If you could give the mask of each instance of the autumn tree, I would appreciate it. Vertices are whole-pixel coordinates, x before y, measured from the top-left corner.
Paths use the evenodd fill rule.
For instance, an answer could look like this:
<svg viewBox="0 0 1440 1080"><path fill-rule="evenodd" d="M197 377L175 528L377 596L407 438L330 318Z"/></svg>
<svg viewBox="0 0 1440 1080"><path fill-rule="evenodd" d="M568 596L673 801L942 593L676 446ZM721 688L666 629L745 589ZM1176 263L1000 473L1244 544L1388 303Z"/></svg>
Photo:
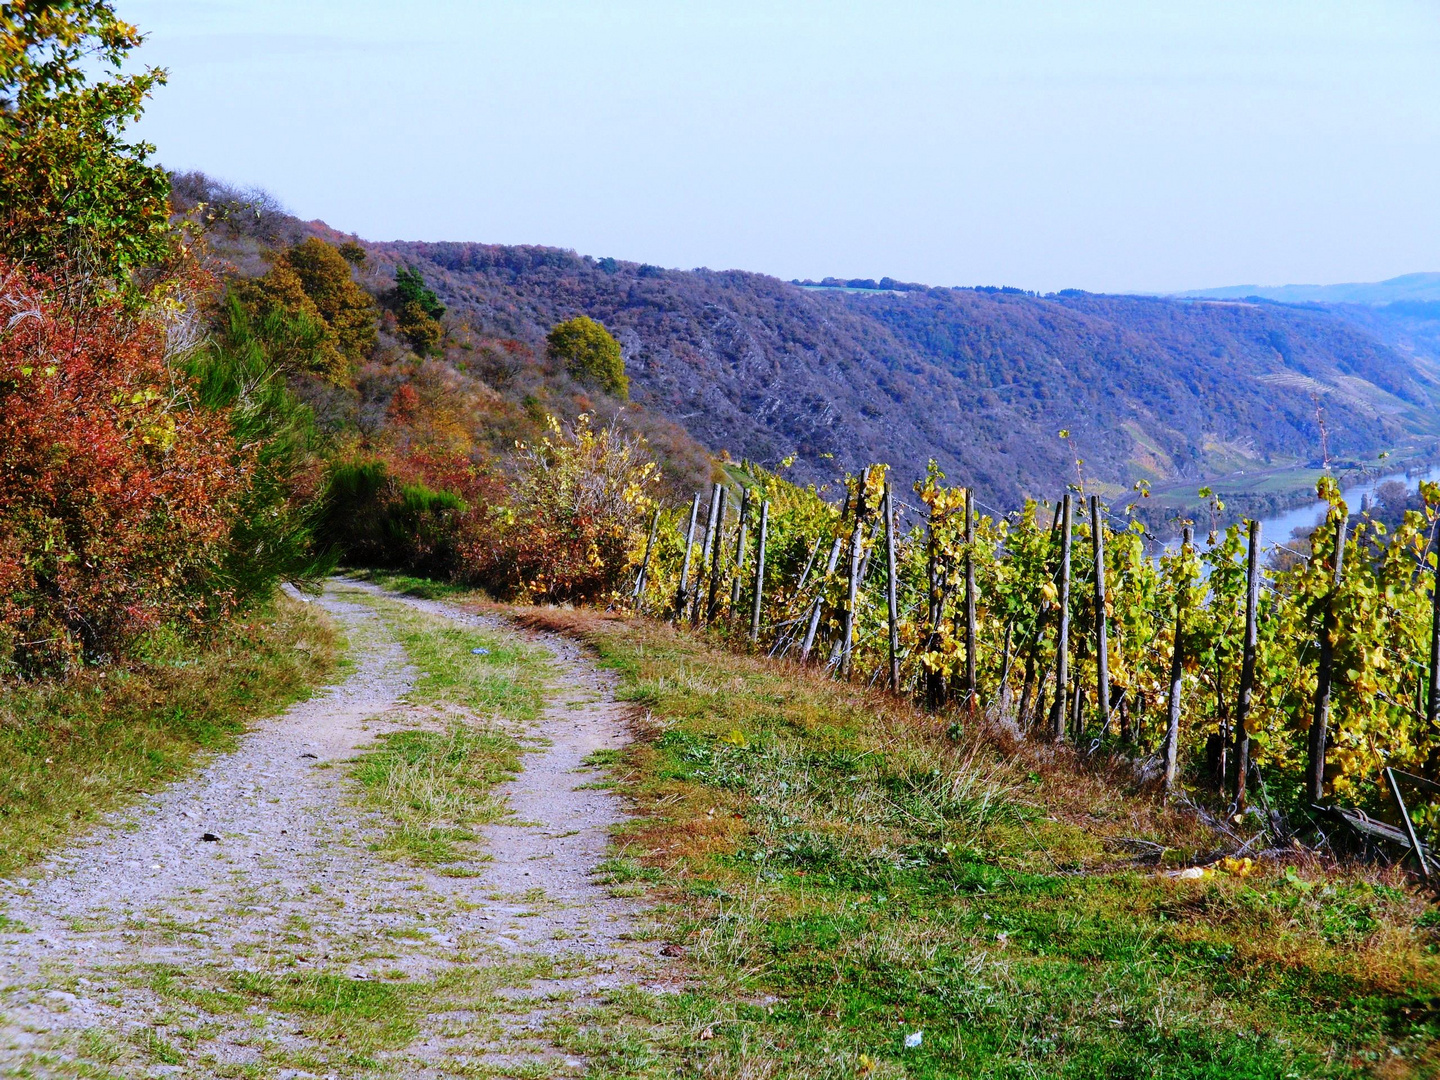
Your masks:
<svg viewBox="0 0 1440 1080"><path fill-rule="evenodd" d="M280 253L264 277L235 286L235 295L255 323L282 318L299 332L299 338L307 342L313 337L313 347L295 354L297 367L336 382L344 381L353 365L373 348L376 338L376 308L369 294L353 280L350 264L338 249L312 236Z"/></svg>
<svg viewBox="0 0 1440 1080"><path fill-rule="evenodd" d="M77 255L103 278L122 277L133 269L161 260L172 248L173 236L169 223L169 182L164 170L147 162L154 148L147 143L126 141L125 128L140 116L146 97L166 79L163 70L151 68L135 73L121 72L128 55L143 39L137 28L118 18L109 0L13 0L0 5L0 253L42 269Z"/></svg>
<svg viewBox="0 0 1440 1080"><path fill-rule="evenodd" d="M363 246L354 241L347 241L338 247L339 254L349 263L358 267L366 262L367 255Z"/></svg>
<svg viewBox="0 0 1440 1080"><path fill-rule="evenodd" d="M570 374L580 382L596 386L615 397L628 400L628 379L619 342L600 323L586 316L579 316L555 326L546 339L550 355L564 361Z"/></svg>
<svg viewBox="0 0 1440 1080"><path fill-rule="evenodd" d="M423 275L413 267L402 267L396 271L395 285L389 297L391 306L395 313L400 331L417 353L424 355L434 352L444 338L444 331L440 321L446 311L434 291L425 285Z"/></svg>
<svg viewBox="0 0 1440 1080"><path fill-rule="evenodd" d="M227 410L204 408L167 362L165 328L157 319L130 315L116 301L62 300L0 258L0 672L41 673L120 656L136 636L162 622L199 622L226 610L235 596L217 584L238 497L254 467L254 451L236 445Z"/></svg>
<svg viewBox="0 0 1440 1080"><path fill-rule="evenodd" d="M349 361L357 361L372 349L376 340L376 308L369 294L353 280L350 263L341 251L317 238L309 238L290 248L279 260L295 273L305 294L314 304L320 315L334 332L340 349Z"/></svg>

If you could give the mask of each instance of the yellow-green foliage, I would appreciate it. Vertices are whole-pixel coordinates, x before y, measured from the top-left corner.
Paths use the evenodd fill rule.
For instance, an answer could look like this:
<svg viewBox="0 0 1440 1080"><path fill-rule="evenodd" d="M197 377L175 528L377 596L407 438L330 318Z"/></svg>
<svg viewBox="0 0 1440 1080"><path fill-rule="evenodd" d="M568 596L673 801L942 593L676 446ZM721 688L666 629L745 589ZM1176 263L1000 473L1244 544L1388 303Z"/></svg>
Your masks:
<svg viewBox="0 0 1440 1080"><path fill-rule="evenodd" d="M546 339L550 355L564 361L570 374L579 381L597 386L614 397L628 400L629 386L620 345L604 326L587 316L579 316L555 326Z"/></svg>
<svg viewBox="0 0 1440 1080"><path fill-rule="evenodd" d="M1112 745L1131 757L1154 751L1165 732L1177 625L1182 657L1179 757L1189 780L1214 784L1201 768L1208 741L1232 740L1245 625L1246 543L1238 525L1212 536L1208 545L1155 550L1140 523L1101 503L1111 724L1099 724L1093 528L1083 492L1075 496L1069 602L1069 688L1062 727L1066 739ZM965 490L948 485L934 464L915 492L924 519L897 531L900 689L937 703L964 697L966 666L964 604L967 562L975 580L977 705L1012 724L1047 727L1055 707L1062 540L1055 507L1032 502L1005 516L972 505L973 541L966 541ZM1382 811L1390 805L1379 771L1387 764L1419 774L1432 768L1440 738L1425 727L1423 675L1428 657L1434 555L1426 546L1440 516L1440 486L1424 484L1421 510L1411 510L1393 530L1364 514L1349 529L1343 581L1333 596L1334 695L1326 769L1326 794ZM728 605L737 568L737 496L723 521L716 630L748 633L759 502L772 502L759 644L792 656L818 603L821 615L816 640L825 657L841 636L856 513L861 516L860 581L854 621L854 671L865 681L886 680L889 666L883 515L879 511L885 469L878 465L850 479L845 517L818 497L748 467L727 470L732 493L746 486L752 494L738 611ZM1333 507L1309 554L1261 571L1257 679L1246 726L1264 787L1252 783L1252 798L1288 811L1300 808L1321 638L1331 600L1336 527L1350 513L1329 478L1317 491ZM652 613L666 610L677 593L689 506L668 512L641 606ZM714 561L702 561L699 534L691 555L691 586L708 595ZM826 557L838 539L842 547L833 573L825 573ZM1440 806L1420 806L1420 818L1440 821ZM802 591L796 581L808 561L812 569Z"/></svg>
<svg viewBox="0 0 1440 1080"><path fill-rule="evenodd" d="M310 238L286 250L280 259L298 278L305 294L334 333L340 350L350 362L357 361L372 349L376 340L376 308L369 295L352 279L350 263L339 250L316 238Z"/></svg>
<svg viewBox="0 0 1440 1080"><path fill-rule="evenodd" d="M768 633L775 622L795 613L797 577L813 556L821 572L831 543L842 527L840 512L813 486L803 488L752 462L723 465L719 473L729 493L722 532L727 538L719 567L726 580L719 592L727 601L735 565L734 543L740 508L748 493L747 546L757 544L760 507L768 502L764 624ZM677 596L684 561L690 506L687 502L664 510L640 606L653 613L666 610ZM691 583L694 588L707 587L713 564L702 565L703 540L708 504L703 492L695 540L691 552ZM742 571L741 612L730 613L737 617L750 611L756 554L751 550Z"/></svg>
<svg viewBox="0 0 1440 1080"><path fill-rule="evenodd" d="M256 323L279 313L292 321L318 329L318 341L307 357L312 372L337 383L346 380L353 364L363 358L375 344L377 311L371 297L352 279L350 263L334 247L315 238L309 238L278 254L270 271L261 278L235 286L237 296Z"/></svg>
<svg viewBox="0 0 1440 1080"><path fill-rule="evenodd" d="M154 68L131 74L120 73L128 53L143 40L137 28L119 19L108 1L86 0L61 4L28 2L0 4L0 252L29 264L47 266L80 255L86 268L117 276L165 257L172 249L173 235L169 225L169 182L164 170L146 162L153 146L125 141L123 127L138 118L152 89L164 81L164 72Z"/></svg>
<svg viewBox="0 0 1440 1080"><path fill-rule="evenodd" d="M596 431L584 413L568 428L549 416L545 436L517 448L518 477L512 488L508 505L495 513L486 526L462 542L462 552L476 579L497 595L556 601L615 599L644 541L659 473L641 438L626 435L613 425Z"/></svg>

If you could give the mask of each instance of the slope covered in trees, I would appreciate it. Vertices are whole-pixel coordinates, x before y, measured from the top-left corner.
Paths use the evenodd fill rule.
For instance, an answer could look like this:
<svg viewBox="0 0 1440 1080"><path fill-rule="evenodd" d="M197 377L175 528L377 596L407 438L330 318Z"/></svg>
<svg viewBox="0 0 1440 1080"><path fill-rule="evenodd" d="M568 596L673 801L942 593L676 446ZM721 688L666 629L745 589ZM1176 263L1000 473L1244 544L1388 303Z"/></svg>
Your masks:
<svg viewBox="0 0 1440 1080"><path fill-rule="evenodd" d="M622 342L634 400L680 422L700 443L774 467L793 457L793 478L824 483L874 460L891 460L908 480L919 476L932 455L949 474L973 479L984 496L1006 506L1026 494L1050 492L1077 472L1113 492L1138 480L1199 482L1225 473L1307 462L1322 456L1319 416L1323 416L1330 457L1370 458L1383 447L1432 445L1440 429L1432 409L1440 384L1427 367L1329 311L1279 306L1069 293L1041 297L1013 290L928 288L884 281L885 289L803 286L752 273L668 270L546 248L456 244L393 243L370 246L376 261L418 266L456 314L494 334L538 344L554 324L582 313L607 325Z"/></svg>

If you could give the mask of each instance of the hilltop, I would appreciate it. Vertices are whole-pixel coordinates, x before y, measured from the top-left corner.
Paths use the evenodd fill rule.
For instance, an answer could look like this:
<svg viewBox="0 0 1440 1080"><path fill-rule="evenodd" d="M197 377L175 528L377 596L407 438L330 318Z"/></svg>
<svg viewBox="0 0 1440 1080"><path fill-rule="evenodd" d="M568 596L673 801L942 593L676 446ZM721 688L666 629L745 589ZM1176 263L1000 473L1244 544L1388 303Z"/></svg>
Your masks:
<svg viewBox="0 0 1440 1080"><path fill-rule="evenodd" d="M931 287L892 280L802 283L744 271L678 270L546 247L464 243L368 242L367 287L380 292L402 265L418 268L461 328L446 360L491 399L506 398L514 415L538 401L566 412L589 402L605 414L615 403L539 389L545 335L555 324L581 313L603 322L621 342L632 389L631 416L685 461L668 470L678 486L699 476L698 446L778 469L800 483L824 484L875 461L891 462L907 485L933 456L950 477L972 484L996 506L1014 506L1026 495L1047 496L1078 476L1114 497L1140 480L1188 493L1215 477L1255 476L1254 493L1244 494L1248 481L1230 484L1232 509L1261 513L1285 502L1321 455L1322 417L1331 459L1365 462L1388 449L1400 460L1432 455L1440 434L1440 368L1390 321L1313 305L1090 294L1073 290L1043 296L1015 289ZM251 202L247 220L233 220L216 240L217 249L243 276L264 272L263 251L311 234L336 242L352 238L318 222L301 222L267 201ZM187 200L226 194L203 176L177 182ZM374 408L383 410L394 379L376 382Z"/></svg>
<svg viewBox="0 0 1440 1080"><path fill-rule="evenodd" d="M1242 285L1188 291L1179 295L1194 298L1233 299L1258 298L1287 303L1349 304L1378 305L1397 303L1440 302L1440 272L1403 274L1380 282L1344 283L1325 285L1294 284L1274 286Z"/></svg>
<svg viewBox="0 0 1440 1080"><path fill-rule="evenodd" d="M1262 304L1065 293L1040 297L1017 290L934 288L883 280L877 287L814 287L744 271L673 270L547 248L448 243L373 244L376 259L419 266L453 310L491 332L537 343L555 322L582 312L607 324L622 342L638 402L677 421L702 444L773 467L794 456L793 478L823 482L871 461L891 461L907 480L919 474L930 457L1004 506L1028 494L1048 494L1077 473L1116 493L1136 481L1196 483L1240 469L1281 469L1320 457L1317 402L1323 406L1331 456L1370 459L1380 448L1433 443L1440 427L1432 411L1440 381L1431 367L1328 311Z"/></svg>

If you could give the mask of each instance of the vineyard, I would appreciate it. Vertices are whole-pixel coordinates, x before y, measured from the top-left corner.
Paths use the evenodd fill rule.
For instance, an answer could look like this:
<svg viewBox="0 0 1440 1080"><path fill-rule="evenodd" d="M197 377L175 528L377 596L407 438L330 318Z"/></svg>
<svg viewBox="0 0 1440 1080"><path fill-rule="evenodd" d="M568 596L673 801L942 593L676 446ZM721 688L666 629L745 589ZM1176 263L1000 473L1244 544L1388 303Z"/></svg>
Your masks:
<svg viewBox="0 0 1440 1080"><path fill-rule="evenodd" d="M1367 514L1352 517L1333 478L1317 486L1331 510L1310 540L1264 544L1257 522L1211 530L1201 545L1188 525L1178 546L1162 546L1134 515L1135 505L1114 508L1075 483L1057 503L1030 501L1011 514L981 506L967 488L951 486L934 466L908 503L888 483L884 465L849 478L840 508L747 464L685 508L654 511L630 599L639 610L710 630L746 649L827 667L836 677L893 689L953 718L954 725L983 721L1025 736L1070 744L1085 758L1129 759L1139 779L1238 824L1247 812L1274 841L1288 841L1307 823L1314 804L1348 804L1393 818L1404 781L1414 824L1421 828L1437 820L1427 780L1440 750L1435 529L1440 516L1440 485L1422 485L1423 507L1390 529Z"/></svg>

